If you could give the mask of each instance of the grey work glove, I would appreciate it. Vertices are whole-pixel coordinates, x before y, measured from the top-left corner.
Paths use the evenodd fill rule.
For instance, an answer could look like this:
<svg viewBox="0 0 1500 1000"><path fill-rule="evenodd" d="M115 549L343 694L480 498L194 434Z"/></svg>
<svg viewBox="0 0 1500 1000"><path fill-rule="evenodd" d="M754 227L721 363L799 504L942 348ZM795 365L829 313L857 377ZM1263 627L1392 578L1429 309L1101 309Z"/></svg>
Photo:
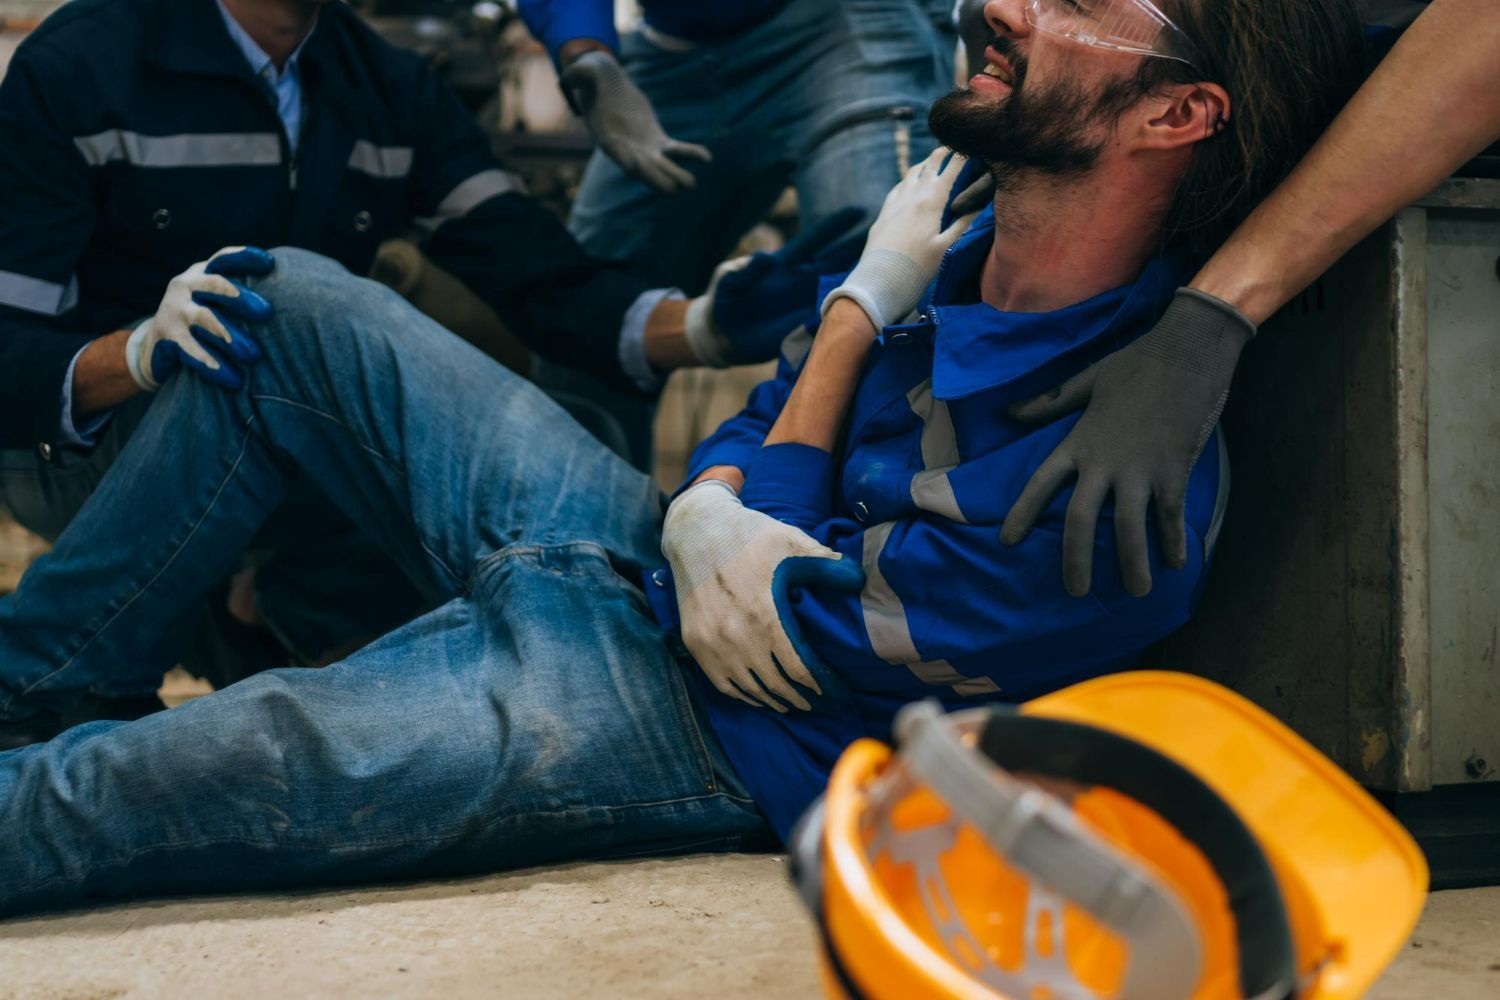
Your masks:
<svg viewBox="0 0 1500 1000"><path fill-rule="evenodd" d="M648 98L638 88L612 54L592 49L569 64L562 72L559 80L574 109L581 115L598 146L628 172L644 180L658 191L668 195L695 186L694 176L670 157L677 156L709 162L713 156L707 148L673 139L665 133Z"/></svg>
<svg viewBox="0 0 1500 1000"><path fill-rule="evenodd" d="M1041 424L1087 406L1073 430L1035 472L1003 523L1002 542L1015 545L1026 536L1052 497L1076 474L1077 484L1066 514L1063 549L1064 584L1072 596L1085 596L1090 590L1095 529L1102 504L1111 492L1115 497L1114 528L1125 587L1133 596L1146 596L1152 587L1146 523L1148 505L1154 503L1165 564L1181 569L1187 561L1184 509L1189 474L1222 414L1240 353L1257 331L1254 324L1230 305L1196 289L1181 288L1160 322L1143 337L1090 367L1049 394L1012 406L1012 417Z"/></svg>

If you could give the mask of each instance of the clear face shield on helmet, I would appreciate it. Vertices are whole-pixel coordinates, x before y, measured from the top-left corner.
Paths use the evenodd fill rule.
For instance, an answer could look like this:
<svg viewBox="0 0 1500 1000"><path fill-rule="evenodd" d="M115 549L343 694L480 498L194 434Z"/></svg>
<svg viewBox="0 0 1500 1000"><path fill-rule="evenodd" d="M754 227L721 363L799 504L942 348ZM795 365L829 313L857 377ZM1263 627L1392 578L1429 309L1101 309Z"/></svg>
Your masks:
<svg viewBox="0 0 1500 1000"><path fill-rule="evenodd" d="M1201 65L1197 51L1183 31L1149 0L1025 0L1025 15L1028 23L1035 29L1094 47L1150 57L1166 58L1195 66Z"/></svg>

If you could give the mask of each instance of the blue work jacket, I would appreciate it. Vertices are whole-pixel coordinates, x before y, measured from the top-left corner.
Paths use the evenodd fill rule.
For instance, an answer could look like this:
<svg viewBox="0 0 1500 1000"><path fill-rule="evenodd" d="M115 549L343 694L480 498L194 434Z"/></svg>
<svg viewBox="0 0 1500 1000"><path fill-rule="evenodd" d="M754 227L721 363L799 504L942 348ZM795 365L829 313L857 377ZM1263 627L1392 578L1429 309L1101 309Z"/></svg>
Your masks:
<svg viewBox="0 0 1500 1000"><path fill-rule="evenodd" d="M89 341L154 313L170 279L226 245L299 246L335 258L356 274L366 274L382 240L418 234L428 255L491 304L512 329L538 351L632 389L619 364L619 334L626 311L648 287L642 279L587 256L552 213L530 199L492 157L488 139L452 93L416 56L383 42L346 4L326 4L299 57L306 105L294 158L270 86L255 75L231 38L215 0L73 0L50 16L18 49L0 86L0 449L54 443L59 432L63 380L72 357Z"/></svg>
<svg viewBox="0 0 1500 1000"><path fill-rule="evenodd" d="M727 422L693 454L689 481L711 466L732 465L746 472L745 503L798 525L865 569L864 589L855 595L810 589L794 593L791 616L825 668L813 711L779 714L727 698L701 682L712 727L761 808L782 835L823 787L838 753L852 740L865 735L887 738L895 711L913 700L935 696L954 708L992 700L1019 701L1081 679L1134 666L1141 651L1187 621L1197 601L1227 497L1228 468L1217 433L1191 475L1186 510L1190 562L1180 571L1153 564L1154 589L1143 599L1126 593L1118 566L1110 505L1096 535L1093 593L1082 599L1067 595L1061 576L1061 538L1071 487L1053 500L1028 538L1014 547L1000 543L1000 525L1028 479L1077 422L1076 414L1039 428L1009 417L1006 406L1046 390L1150 329L1191 272L1178 258L1160 256L1131 284L1050 314L1004 313L975 300L976 280L994 237L993 209L980 216L946 257L918 321L883 330L868 360L836 455L799 445L760 446L794 386L817 324L787 340L776 377L755 389L745 410ZM647 593L664 626L677 627L670 573L661 569L647 582Z"/></svg>
<svg viewBox="0 0 1500 1000"><path fill-rule="evenodd" d="M722 38L751 27L771 17L788 0L738 0L734 2L714 3L701 0L641 0L645 23L661 33L689 41L699 42ZM557 50L572 39L591 39L601 42L618 52L619 41L613 0L519 0L518 9L531 32L556 58Z"/></svg>

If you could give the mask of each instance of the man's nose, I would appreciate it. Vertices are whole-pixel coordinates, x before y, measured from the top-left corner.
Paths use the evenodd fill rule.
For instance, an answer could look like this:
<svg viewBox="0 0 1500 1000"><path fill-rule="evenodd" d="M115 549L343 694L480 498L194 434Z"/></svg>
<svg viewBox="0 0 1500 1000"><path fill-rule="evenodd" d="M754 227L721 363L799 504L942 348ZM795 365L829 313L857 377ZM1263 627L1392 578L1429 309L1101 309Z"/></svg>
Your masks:
<svg viewBox="0 0 1500 1000"><path fill-rule="evenodd" d="M988 0L984 6L984 16L987 23L997 36L1014 40L1026 37L1031 33L1031 27L1025 16L1025 7L1028 0Z"/></svg>

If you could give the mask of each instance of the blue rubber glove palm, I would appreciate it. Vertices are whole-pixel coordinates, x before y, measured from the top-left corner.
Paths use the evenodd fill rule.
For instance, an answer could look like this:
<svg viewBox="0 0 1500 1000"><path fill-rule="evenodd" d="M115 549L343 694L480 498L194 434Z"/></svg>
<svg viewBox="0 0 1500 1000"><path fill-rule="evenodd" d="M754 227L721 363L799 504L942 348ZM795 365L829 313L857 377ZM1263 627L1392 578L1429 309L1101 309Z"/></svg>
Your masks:
<svg viewBox="0 0 1500 1000"><path fill-rule="evenodd" d="M716 272L709 291L689 306L688 340L704 364L714 367L765 362L776 357L783 340L803 321L816 315L816 301L820 277L847 271L858 260L866 237L865 210L846 206L802 232L777 253L760 253L724 263Z"/></svg>
<svg viewBox="0 0 1500 1000"><path fill-rule="evenodd" d="M185 367L210 384L232 391L243 385L243 369L261 359L261 347L246 332L243 324L267 322L274 312L268 300L233 279L269 274L276 264L272 255L258 248L233 247L222 250L207 261L198 263L171 281L156 314L135 329L126 343L126 365L133 379L144 391L155 392L177 369Z"/></svg>

